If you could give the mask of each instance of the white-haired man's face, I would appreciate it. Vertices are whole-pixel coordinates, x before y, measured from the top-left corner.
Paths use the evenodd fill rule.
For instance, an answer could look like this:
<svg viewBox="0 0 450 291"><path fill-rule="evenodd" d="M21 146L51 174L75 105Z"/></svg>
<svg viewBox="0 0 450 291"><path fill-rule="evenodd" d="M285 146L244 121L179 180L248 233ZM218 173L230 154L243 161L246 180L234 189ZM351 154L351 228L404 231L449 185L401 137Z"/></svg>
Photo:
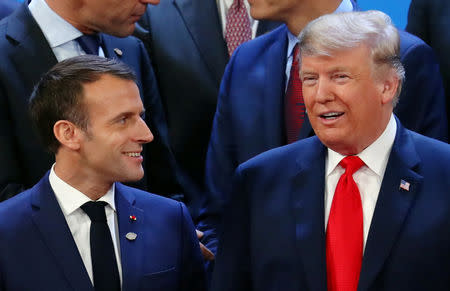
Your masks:
<svg viewBox="0 0 450 291"><path fill-rule="evenodd" d="M328 147L344 155L358 154L377 139L382 133L386 127L393 109L392 103L398 84L398 80L394 72L385 74L380 78L375 78L373 70L374 66L369 48L362 45L358 47L334 53L332 56L302 56L302 62L300 74L303 82L303 95L309 119L314 130L319 139Z"/></svg>

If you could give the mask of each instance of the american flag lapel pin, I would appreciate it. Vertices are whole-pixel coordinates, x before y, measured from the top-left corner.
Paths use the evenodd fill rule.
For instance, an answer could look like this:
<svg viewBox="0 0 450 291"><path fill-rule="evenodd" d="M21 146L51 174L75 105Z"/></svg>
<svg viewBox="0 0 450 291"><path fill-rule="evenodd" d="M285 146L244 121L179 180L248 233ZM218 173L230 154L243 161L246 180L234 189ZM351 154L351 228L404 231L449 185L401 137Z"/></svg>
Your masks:
<svg viewBox="0 0 450 291"><path fill-rule="evenodd" d="M410 189L410 183L402 179L400 182L399 190L400 189L404 189L402 190L409 191Z"/></svg>
<svg viewBox="0 0 450 291"><path fill-rule="evenodd" d="M130 215L129 218L132 222L136 221L137 219L135 215Z"/></svg>

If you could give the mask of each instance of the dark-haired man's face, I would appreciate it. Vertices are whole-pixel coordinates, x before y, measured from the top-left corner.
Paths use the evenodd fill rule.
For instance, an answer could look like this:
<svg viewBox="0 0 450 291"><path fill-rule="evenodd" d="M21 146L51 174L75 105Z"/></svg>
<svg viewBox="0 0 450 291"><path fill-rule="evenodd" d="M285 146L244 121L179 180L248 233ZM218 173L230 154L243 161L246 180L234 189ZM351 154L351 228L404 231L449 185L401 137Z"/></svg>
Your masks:
<svg viewBox="0 0 450 291"><path fill-rule="evenodd" d="M153 136L146 124L141 117L144 109L140 97L138 87L133 81L121 79L105 74L100 80L84 85L84 94L83 101L89 117L88 127L82 137L80 149L80 168L87 177L92 177L96 183L111 183L117 181L137 181L143 177L144 171L142 165L143 159L142 154L143 144L153 141Z"/></svg>

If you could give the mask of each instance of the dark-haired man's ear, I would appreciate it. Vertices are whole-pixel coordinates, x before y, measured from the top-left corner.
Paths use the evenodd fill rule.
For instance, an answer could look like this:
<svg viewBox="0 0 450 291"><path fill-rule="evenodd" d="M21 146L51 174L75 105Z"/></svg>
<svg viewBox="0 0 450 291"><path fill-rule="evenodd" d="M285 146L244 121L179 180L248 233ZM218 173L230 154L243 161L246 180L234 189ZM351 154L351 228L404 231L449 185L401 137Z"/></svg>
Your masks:
<svg viewBox="0 0 450 291"><path fill-rule="evenodd" d="M66 147L72 150L80 150L80 135L81 131L76 125L69 121L65 120L58 120L54 125L53 130L55 137L61 145Z"/></svg>

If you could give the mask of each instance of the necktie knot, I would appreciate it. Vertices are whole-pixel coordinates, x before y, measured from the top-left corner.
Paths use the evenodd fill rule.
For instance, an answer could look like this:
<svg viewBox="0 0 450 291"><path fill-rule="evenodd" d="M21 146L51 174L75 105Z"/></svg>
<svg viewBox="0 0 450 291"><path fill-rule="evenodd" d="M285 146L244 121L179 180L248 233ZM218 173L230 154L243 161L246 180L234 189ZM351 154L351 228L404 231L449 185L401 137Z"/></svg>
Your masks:
<svg viewBox="0 0 450 291"><path fill-rule="evenodd" d="M352 175L361 168L364 164L364 162L357 156L347 156L339 163L346 171L345 170L345 174L350 175Z"/></svg>
<svg viewBox="0 0 450 291"><path fill-rule="evenodd" d="M292 62L291 73L293 73L299 74L299 67L298 63L299 59L298 57L299 53L300 52L298 43L296 44L295 45L293 51L293 57ZM292 72L292 68L296 69L298 71Z"/></svg>
<svg viewBox="0 0 450 291"><path fill-rule="evenodd" d="M242 43L251 39L252 35L251 25L249 16L243 0L234 0L227 13L226 16L225 41L226 39L229 55L231 56L234 50Z"/></svg>
<svg viewBox="0 0 450 291"><path fill-rule="evenodd" d="M103 201L89 201L82 205L81 208L89 217L91 220L91 222L106 222L105 205L106 207L107 203Z"/></svg>
<svg viewBox="0 0 450 291"><path fill-rule="evenodd" d="M234 0L231 6L229 7L233 7L235 9L239 9L239 7L243 4L243 0Z"/></svg>
<svg viewBox="0 0 450 291"><path fill-rule="evenodd" d="M292 58L293 56L292 63L288 84L286 92L284 110L285 108L285 121L287 142L290 143L297 141L299 138L300 131L303 125L305 118L305 106L303 98L302 89L302 84L299 75L299 61L298 63L299 47L297 43L294 48Z"/></svg>
<svg viewBox="0 0 450 291"><path fill-rule="evenodd" d="M99 47L101 43L99 34L93 34L89 35L83 34L83 35L77 38L76 40L79 44L86 54L97 55L98 55Z"/></svg>

